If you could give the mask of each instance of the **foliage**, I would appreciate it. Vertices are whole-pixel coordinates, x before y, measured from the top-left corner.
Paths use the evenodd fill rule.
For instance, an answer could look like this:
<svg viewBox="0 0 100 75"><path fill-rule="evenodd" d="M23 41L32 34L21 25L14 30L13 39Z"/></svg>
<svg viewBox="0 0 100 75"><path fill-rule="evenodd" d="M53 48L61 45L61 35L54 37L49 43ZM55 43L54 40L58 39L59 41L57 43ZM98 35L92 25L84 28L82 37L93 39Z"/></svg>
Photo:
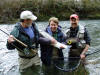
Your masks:
<svg viewBox="0 0 100 75"><path fill-rule="evenodd" d="M10 1L10 0L8 1L2 1L0 4L0 23L7 23L11 21L17 21L15 20L19 19L19 14L20 16L21 11L25 10L29 10L33 12L38 18L38 21L42 21L47 20L52 16L58 17L60 20L64 20L69 19L69 17L72 13L76 13L79 14L80 18L83 19L87 18L90 19L99 19L100 17L100 1L98 0L79 0L81 1L75 0L14 0Z"/></svg>

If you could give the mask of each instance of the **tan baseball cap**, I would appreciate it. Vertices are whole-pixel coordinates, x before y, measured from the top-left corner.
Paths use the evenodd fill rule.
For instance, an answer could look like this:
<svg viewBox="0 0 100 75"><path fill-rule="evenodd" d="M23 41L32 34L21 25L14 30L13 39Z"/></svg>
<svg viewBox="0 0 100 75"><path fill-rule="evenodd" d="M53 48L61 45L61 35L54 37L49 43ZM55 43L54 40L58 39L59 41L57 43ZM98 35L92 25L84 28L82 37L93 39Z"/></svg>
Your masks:
<svg viewBox="0 0 100 75"><path fill-rule="evenodd" d="M37 18L31 11L25 10L27 11L22 11L20 15L20 19L29 19L33 20L33 21L37 19Z"/></svg>

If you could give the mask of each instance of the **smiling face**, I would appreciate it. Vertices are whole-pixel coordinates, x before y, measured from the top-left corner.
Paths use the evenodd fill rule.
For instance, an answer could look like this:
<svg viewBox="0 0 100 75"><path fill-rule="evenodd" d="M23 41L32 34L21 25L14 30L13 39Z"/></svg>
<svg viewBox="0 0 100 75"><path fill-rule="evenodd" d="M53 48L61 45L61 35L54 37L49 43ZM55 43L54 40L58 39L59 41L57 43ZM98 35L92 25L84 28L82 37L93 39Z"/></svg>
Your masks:
<svg viewBox="0 0 100 75"><path fill-rule="evenodd" d="M58 28L58 24L53 21L50 21L50 27L52 32L56 32L57 28Z"/></svg>
<svg viewBox="0 0 100 75"><path fill-rule="evenodd" d="M56 32L56 31L58 27L59 22L58 18L54 17L51 17L49 20L49 24L52 32Z"/></svg>
<svg viewBox="0 0 100 75"><path fill-rule="evenodd" d="M74 28L78 26L79 19L77 18L73 18L73 16L70 20L71 26Z"/></svg>

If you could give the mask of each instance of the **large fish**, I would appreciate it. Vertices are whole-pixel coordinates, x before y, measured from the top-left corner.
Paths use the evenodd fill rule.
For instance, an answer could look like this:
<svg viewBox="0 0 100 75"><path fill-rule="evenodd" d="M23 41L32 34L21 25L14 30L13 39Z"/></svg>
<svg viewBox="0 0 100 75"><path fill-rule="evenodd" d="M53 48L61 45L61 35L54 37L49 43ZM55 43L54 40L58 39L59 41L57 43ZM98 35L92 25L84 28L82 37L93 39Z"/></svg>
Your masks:
<svg viewBox="0 0 100 75"><path fill-rule="evenodd" d="M57 41L55 44L50 44L53 46L60 49L61 47L62 45L63 47L64 48L66 49L69 48L69 46L61 43ZM39 33L44 37L49 39L53 39L53 37L46 32L45 31L39 30Z"/></svg>

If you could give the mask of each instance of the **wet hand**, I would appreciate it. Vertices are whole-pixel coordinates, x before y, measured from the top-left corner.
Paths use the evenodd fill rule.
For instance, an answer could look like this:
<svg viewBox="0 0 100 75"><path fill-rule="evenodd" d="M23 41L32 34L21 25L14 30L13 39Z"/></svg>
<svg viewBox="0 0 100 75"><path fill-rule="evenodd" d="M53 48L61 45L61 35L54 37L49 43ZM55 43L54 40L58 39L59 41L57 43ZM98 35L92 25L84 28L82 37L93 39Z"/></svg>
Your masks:
<svg viewBox="0 0 100 75"><path fill-rule="evenodd" d="M56 44L57 42L53 37L51 40L51 44Z"/></svg>
<svg viewBox="0 0 100 75"><path fill-rule="evenodd" d="M10 43L14 42L14 36L12 35L11 34L8 38L8 42Z"/></svg>
<svg viewBox="0 0 100 75"><path fill-rule="evenodd" d="M85 59L85 54L82 54L80 55L81 59Z"/></svg>
<svg viewBox="0 0 100 75"><path fill-rule="evenodd" d="M61 45L60 48L60 49L64 49L65 47Z"/></svg>

